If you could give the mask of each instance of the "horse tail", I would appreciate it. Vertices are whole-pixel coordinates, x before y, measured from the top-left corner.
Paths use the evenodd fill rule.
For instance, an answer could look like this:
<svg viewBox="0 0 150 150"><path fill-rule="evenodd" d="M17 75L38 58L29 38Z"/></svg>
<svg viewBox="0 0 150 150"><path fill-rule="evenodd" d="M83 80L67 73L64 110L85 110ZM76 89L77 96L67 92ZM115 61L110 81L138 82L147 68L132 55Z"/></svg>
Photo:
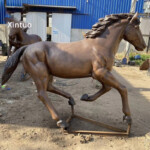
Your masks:
<svg viewBox="0 0 150 150"><path fill-rule="evenodd" d="M20 48L10 57L9 57L4 66L4 69L2 74L1 85L5 84L9 79L17 67L20 60L20 58L23 54L27 46L24 46Z"/></svg>

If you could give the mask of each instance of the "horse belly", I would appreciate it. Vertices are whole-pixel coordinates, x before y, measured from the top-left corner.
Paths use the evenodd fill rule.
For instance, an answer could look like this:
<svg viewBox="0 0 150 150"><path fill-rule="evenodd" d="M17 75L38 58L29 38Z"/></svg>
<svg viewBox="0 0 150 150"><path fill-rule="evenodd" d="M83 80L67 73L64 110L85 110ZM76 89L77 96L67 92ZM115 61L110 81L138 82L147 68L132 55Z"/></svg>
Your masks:
<svg viewBox="0 0 150 150"><path fill-rule="evenodd" d="M68 61L59 61L55 62L55 63L51 61L51 64L49 66L50 71L52 75L63 78L80 78L88 76L90 73L91 75L91 70L92 70L91 66L89 62L84 62L80 61L78 62L72 61L66 62Z"/></svg>

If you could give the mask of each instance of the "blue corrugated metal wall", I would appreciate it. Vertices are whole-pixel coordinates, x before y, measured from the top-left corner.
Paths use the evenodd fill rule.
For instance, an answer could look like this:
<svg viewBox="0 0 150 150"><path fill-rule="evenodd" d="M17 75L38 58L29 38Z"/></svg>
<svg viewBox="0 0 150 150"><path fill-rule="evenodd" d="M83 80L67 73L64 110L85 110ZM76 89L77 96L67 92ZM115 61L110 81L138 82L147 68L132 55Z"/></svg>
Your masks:
<svg viewBox="0 0 150 150"><path fill-rule="evenodd" d="M3 24L4 22L5 14L4 1L5 0L0 0L0 24Z"/></svg>
<svg viewBox="0 0 150 150"><path fill-rule="evenodd" d="M103 17L106 15L116 13L127 13L130 11L131 1L132 0L88 0L88 3L87 0L7 0L7 6L22 6L23 3L31 4L48 5L68 6L76 6L77 10L73 12L72 19L72 28L87 29L91 28L94 23L98 21L98 19ZM3 19L5 15L4 8L3 3L4 5L4 0L0 0L0 23L4 23L3 20ZM143 13L143 4L144 0L138 0L136 7L136 11L140 13Z"/></svg>

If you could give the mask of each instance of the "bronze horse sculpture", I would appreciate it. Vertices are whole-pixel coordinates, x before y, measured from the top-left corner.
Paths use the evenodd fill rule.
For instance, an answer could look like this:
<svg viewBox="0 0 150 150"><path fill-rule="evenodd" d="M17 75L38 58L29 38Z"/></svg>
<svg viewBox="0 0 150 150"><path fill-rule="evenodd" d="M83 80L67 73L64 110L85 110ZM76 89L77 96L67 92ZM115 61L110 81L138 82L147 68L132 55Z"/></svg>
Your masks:
<svg viewBox="0 0 150 150"><path fill-rule="evenodd" d="M7 57L8 59L11 54L12 56L12 54L11 50L14 45L15 49L13 51L14 54L16 50L23 46L35 43L41 41L42 41L41 37L37 35L33 34L30 34L26 33L28 29L28 27L23 27L23 26L22 24L22 27L18 26L17 27L13 26L10 28L9 37L9 48L7 52L8 56ZM18 24L22 23L25 26L26 23L21 21L17 21L16 19L12 18L5 18L6 21L10 23ZM21 81L23 81L27 79L26 77L26 73L25 73L24 69L22 69L21 78L20 76Z"/></svg>
<svg viewBox="0 0 150 150"><path fill-rule="evenodd" d="M8 52L8 58L11 54L11 50L13 45L15 47L14 52L21 47L27 45L32 44L37 42L42 41L41 37L37 35L33 34L30 34L26 33L28 29L28 27L22 28L24 27L16 26L18 27L13 26L11 28L10 26L9 39L9 45L10 45L7 54ZM17 19L11 18L6 18L5 20L10 23L18 24L19 25L20 23L25 24L26 24L26 23L19 21L15 20Z"/></svg>
<svg viewBox="0 0 150 150"><path fill-rule="evenodd" d="M92 30L86 33L86 38L78 42L66 43L40 42L26 46L22 47L15 52L6 62L2 76L2 85L7 82L19 63L20 57L22 57L22 62L25 69L30 75L34 81L37 88L38 95L39 99L43 102L49 111L53 119L57 121L57 126L63 128L67 128L67 123L64 121L62 121L47 95L47 91L57 94L69 99L69 104L73 106L75 105L74 99L70 94L60 90L52 85L53 76L64 78L78 78L91 77L98 81L102 84L102 88L97 93L90 96L85 93L80 99L87 102L92 102L102 95L109 91L113 88L117 89L121 96L122 100L122 108L124 115L124 120L131 124L131 115L129 107L128 100L127 90L125 86L118 82L118 80L113 76L111 72L114 61L115 54L117 53L118 46L122 39L124 39L134 45L134 46L138 51L142 51L146 46L141 33L139 26L140 23L137 12L135 15L127 14L119 14L111 15L99 20L101 21L94 25L93 26Z"/></svg>

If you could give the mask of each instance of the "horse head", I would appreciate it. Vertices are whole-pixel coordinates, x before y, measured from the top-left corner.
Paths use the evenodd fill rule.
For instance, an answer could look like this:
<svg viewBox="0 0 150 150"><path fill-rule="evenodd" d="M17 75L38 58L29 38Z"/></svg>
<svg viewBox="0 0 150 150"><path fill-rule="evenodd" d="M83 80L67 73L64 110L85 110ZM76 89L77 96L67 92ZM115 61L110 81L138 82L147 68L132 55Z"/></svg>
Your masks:
<svg viewBox="0 0 150 150"><path fill-rule="evenodd" d="M21 32L19 31L27 32L28 28L27 26L26 28L26 23L21 21L16 20L16 19L12 17L10 18L5 18L5 20L8 24L8 28L10 28L9 37L9 38L13 39Z"/></svg>
<svg viewBox="0 0 150 150"><path fill-rule="evenodd" d="M142 35L141 31L139 27L140 23L140 20L138 18L138 13L136 13L132 18L126 28L124 33L124 37L123 38L127 41L133 45L134 45L135 49L139 51L143 51L146 47L146 45Z"/></svg>

